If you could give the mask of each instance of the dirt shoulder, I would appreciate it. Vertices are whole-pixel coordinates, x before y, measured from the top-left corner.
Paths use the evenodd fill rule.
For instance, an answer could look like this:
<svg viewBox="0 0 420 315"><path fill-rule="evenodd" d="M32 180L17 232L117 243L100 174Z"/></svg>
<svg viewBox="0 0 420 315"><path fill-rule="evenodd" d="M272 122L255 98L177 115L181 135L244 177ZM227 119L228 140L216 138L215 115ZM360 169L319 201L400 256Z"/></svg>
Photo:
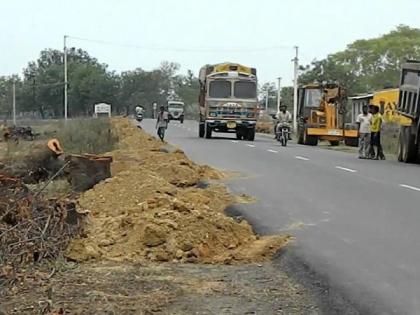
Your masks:
<svg viewBox="0 0 420 315"><path fill-rule="evenodd" d="M317 307L308 291L272 264L272 256L290 242L291 238L286 235L258 236L246 221L225 216L224 210L229 204L253 202L249 196L231 196L225 187L216 181L224 178L226 174L194 163L188 159L182 151L163 143L140 131L126 119L116 119L113 124L119 139L119 148L109 153L113 158L112 172L113 177L102 182L82 195L79 200L80 206L90 212L85 230L81 236L72 241L65 254L67 260L58 260L53 265L29 266L10 290L2 298L2 307L10 314L292 314L316 314Z"/></svg>

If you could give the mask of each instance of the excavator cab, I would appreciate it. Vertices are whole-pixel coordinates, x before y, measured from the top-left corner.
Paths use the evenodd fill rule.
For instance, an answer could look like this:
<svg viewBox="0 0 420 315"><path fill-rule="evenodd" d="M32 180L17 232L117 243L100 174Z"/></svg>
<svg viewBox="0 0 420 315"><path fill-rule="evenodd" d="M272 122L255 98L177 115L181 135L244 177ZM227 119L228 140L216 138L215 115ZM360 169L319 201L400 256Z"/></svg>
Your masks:
<svg viewBox="0 0 420 315"><path fill-rule="evenodd" d="M331 83L319 84L315 83L310 85L303 86L299 89L298 94L298 143L308 145L317 145L319 140L325 140L330 142L333 146L338 145L340 140L347 138L353 138L357 143L357 131L353 130L345 130L344 125L345 103L345 94L342 88L337 83Z"/></svg>

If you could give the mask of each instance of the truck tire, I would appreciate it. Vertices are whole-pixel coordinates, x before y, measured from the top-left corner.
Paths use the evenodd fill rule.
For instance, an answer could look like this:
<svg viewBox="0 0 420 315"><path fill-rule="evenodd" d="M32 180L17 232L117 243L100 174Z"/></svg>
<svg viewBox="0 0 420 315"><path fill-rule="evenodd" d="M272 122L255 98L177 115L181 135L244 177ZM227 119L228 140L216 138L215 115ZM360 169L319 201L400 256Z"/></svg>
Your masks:
<svg viewBox="0 0 420 315"><path fill-rule="evenodd" d="M205 127L204 123L200 123L199 126L199 137L202 138L204 137L205 133Z"/></svg>
<svg viewBox="0 0 420 315"><path fill-rule="evenodd" d="M236 139L238 140L242 140L243 139L243 135L239 132L236 132Z"/></svg>
<svg viewBox="0 0 420 315"><path fill-rule="evenodd" d="M252 129L248 129L247 131L246 138L248 141L254 141L255 139L255 130L253 127Z"/></svg>
<svg viewBox="0 0 420 315"><path fill-rule="evenodd" d="M207 139L211 139L212 137L212 129L207 123L205 126L205 138Z"/></svg>
<svg viewBox="0 0 420 315"><path fill-rule="evenodd" d="M318 142L318 136L315 136L307 135L307 128L305 128L304 131L303 139L303 143L304 145L317 146Z"/></svg>
<svg viewBox="0 0 420 315"><path fill-rule="evenodd" d="M402 126L400 130L399 140L398 153L398 160L401 162L408 163L412 163L416 161L418 148L416 144L415 143L415 137L411 133L410 127Z"/></svg>
<svg viewBox="0 0 420 315"><path fill-rule="evenodd" d="M184 122L184 118L185 117L181 116L180 121L181 124L185 123Z"/></svg>

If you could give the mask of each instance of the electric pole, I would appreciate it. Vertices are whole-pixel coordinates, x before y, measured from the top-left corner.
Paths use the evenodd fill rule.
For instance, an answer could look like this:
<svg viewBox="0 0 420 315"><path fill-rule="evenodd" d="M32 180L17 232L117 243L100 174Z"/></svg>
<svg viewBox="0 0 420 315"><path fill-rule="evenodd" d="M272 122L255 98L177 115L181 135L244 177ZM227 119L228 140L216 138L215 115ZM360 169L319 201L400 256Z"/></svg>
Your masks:
<svg viewBox="0 0 420 315"><path fill-rule="evenodd" d="M67 91L68 87L67 68L67 52L66 41L68 36L66 35L64 35L64 78L64 116L65 122L67 122L68 112L68 104Z"/></svg>
<svg viewBox="0 0 420 315"><path fill-rule="evenodd" d="M265 111L267 115L268 109L268 102L269 94L268 85L267 87L266 95L265 104Z"/></svg>
<svg viewBox="0 0 420 315"><path fill-rule="evenodd" d="M16 86L15 81L13 81L12 90L12 100L13 116L13 125L16 126Z"/></svg>
<svg viewBox="0 0 420 315"><path fill-rule="evenodd" d="M281 79L283 78L279 77L278 78L278 85L277 102L277 113L281 112L280 111L281 97Z"/></svg>
<svg viewBox="0 0 420 315"><path fill-rule="evenodd" d="M295 57L292 61L294 62L294 89L293 116L293 128L296 133L297 127L297 113L298 99L297 101L298 93L298 67L299 63L298 54L298 46L295 46Z"/></svg>

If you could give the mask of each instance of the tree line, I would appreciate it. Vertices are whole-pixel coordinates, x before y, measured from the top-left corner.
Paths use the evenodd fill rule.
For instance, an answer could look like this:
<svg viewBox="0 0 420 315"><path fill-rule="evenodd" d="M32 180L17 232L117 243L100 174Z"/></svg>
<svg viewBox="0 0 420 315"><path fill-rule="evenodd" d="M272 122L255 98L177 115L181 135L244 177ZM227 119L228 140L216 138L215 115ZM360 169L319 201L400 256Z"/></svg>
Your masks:
<svg viewBox="0 0 420 315"><path fill-rule="evenodd" d="M140 105L151 112L153 103L165 104L168 99L183 100L188 106L187 111L192 112L192 106L197 106L199 87L198 80L190 69L185 76L178 73L180 65L176 63L163 61L158 68L151 71L147 71L140 68L118 74L114 71L110 71L106 64L101 63L87 52L81 49L71 48L68 52L68 104L69 116L77 117L78 116L93 115L93 105L100 102L108 103L113 105L113 111L119 114L128 114L132 112L135 106ZM0 116L6 118L11 116L12 85L14 81L16 89L16 102L18 106L18 111L41 118L58 118L63 117L64 87L63 52L52 49L44 49L36 61L30 62L23 72L23 76L0 76Z"/></svg>
<svg viewBox="0 0 420 315"><path fill-rule="evenodd" d="M156 69L149 71L139 68L119 73L110 70L106 64L100 62L82 49L70 48L68 52L68 83L69 116L92 115L93 104L103 102L112 104L114 112L121 114L130 113L136 105L142 105L150 114L153 102L164 104L169 98L184 101L187 106L187 112L191 118L197 114L197 102L199 90L198 79L190 69L186 74L179 74L180 64L165 61ZM309 64L300 67L299 84L328 81L336 81L346 88L348 95L369 92L385 88L398 86L401 64L408 59L420 59L420 29L401 25L390 32L378 38L358 40L348 45L345 50L331 54L320 60L314 60ZM37 60L29 63L23 72L23 76L0 76L0 117L11 117L12 81L16 86L16 98L19 112L31 113L41 118L56 117L63 117L63 93L64 87L63 52L55 49L44 49ZM268 91L268 107L275 109L277 102L277 88L275 82L268 82L260 85L260 93L263 107ZM283 87L281 91L282 102L291 109L293 102L293 87Z"/></svg>

